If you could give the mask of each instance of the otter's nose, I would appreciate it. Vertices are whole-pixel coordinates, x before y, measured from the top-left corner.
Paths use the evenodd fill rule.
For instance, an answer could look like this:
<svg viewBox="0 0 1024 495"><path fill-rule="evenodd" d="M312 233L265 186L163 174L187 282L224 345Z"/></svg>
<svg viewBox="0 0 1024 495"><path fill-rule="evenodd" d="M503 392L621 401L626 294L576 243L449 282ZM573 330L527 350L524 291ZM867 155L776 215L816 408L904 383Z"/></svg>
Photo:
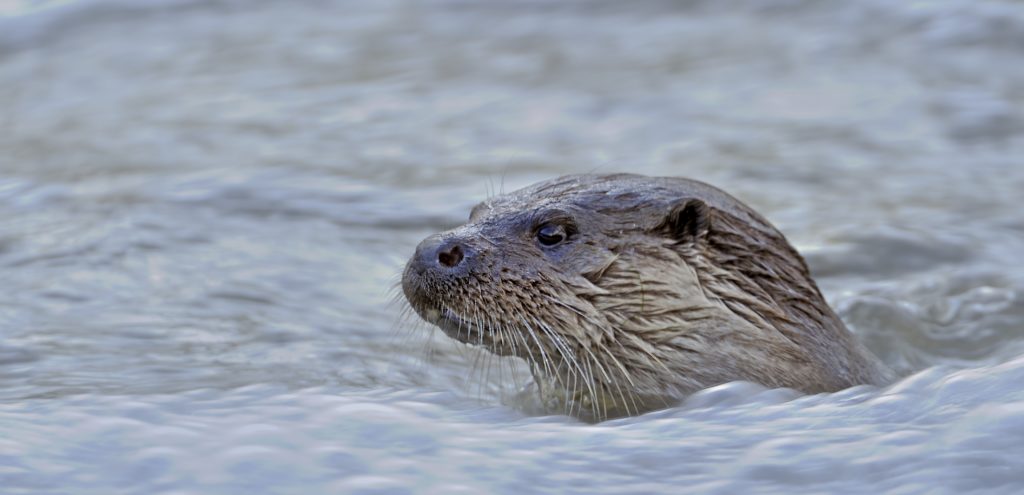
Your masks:
<svg viewBox="0 0 1024 495"><path fill-rule="evenodd" d="M437 266L450 269L458 267L465 258L465 248L460 244L456 238L443 238L439 235L435 235L427 238L418 245L416 252L416 257L422 268L427 269Z"/></svg>

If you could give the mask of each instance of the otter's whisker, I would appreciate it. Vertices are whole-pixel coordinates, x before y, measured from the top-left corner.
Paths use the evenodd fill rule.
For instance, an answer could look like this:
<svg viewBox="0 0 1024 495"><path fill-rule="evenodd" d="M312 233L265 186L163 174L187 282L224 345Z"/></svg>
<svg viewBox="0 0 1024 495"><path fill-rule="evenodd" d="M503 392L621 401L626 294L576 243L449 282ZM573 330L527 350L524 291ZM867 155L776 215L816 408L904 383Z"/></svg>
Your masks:
<svg viewBox="0 0 1024 495"><path fill-rule="evenodd" d="M536 380L540 389L543 382L550 380L555 380L560 383L564 383L562 377L553 371L564 367L573 381L573 394L575 393L577 372L570 364L571 360L564 349L558 345L557 341L553 341L555 350L560 356L561 363L556 363L551 359L550 354L545 351L545 347L538 338L533 328L529 323L524 315L517 313L517 317L537 345L541 355L541 362L544 370L541 375L544 380ZM572 405L567 394L562 401L565 405L565 414L571 414L570 407ZM571 393L566 389L565 394Z"/></svg>
<svg viewBox="0 0 1024 495"><path fill-rule="evenodd" d="M601 402L600 395L595 391L599 388L594 378L593 371L591 367L590 359L584 358L582 364L586 372L587 382L591 384L591 390L596 390L591 394L590 401L591 411L594 418L600 418L598 412L599 402Z"/></svg>
<svg viewBox="0 0 1024 495"><path fill-rule="evenodd" d="M503 344L512 356L520 357L526 360L529 365L530 360L528 356L521 356L519 350L516 339L517 332L506 324L500 316L494 316L493 325L502 337ZM504 360L509 369L509 375L512 377L513 385L517 391L521 387L518 375L515 371L515 366L513 360Z"/></svg>
<svg viewBox="0 0 1024 495"><path fill-rule="evenodd" d="M636 402L635 395L635 391L637 387L629 371L614 355L607 346L602 343L598 343L598 349L603 350L605 355L611 360L613 364L617 366L622 375L630 386L628 390L629 401L634 405L634 411L639 413L639 407ZM619 384L618 380L613 380L619 392L621 398L623 391L623 387ZM623 397L624 407L627 407L627 414L630 414L628 408L625 397Z"/></svg>
<svg viewBox="0 0 1024 495"><path fill-rule="evenodd" d="M546 372L550 373L550 369L548 366L549 360L547 354L536 333L532 327L524 320L524 328L526 328L529 335L534 340L542 357L542 361L544 364Z"/></svg>
<svg viewBox="0 0 1024 495"><path fill-rule="evenodd" d="M622 389L617 380L616 381L589 347L582 347L587 354L587 362L593 364L604 377L604 382L610 386L614 386L619 390L620 396L623 400L624 406L626 401L624 396L622 396ZM607 417L607 404L603 403L605 411L602 417Z"/></svg>
<svg viewBox="0 0 1024 495"><path fill-rule="evenodd" d="M563 351L563 355L567 357L571 365L576 368L584 384L592 397L596 397L596 392L594 387L593 378L587 373L584 370L576 356L568 347L567 343L564 342L559 335L543 322L533 317L533 320L549 339L553 341L557 347L561 347Z"/></svg>
<svg viewBox="0 0 1024 495"><path fill-rule="evenodd" d="M479 313L478 312L474 314L474 320L475 330L477 331L477 335L478 345L483 349L484 343L484 333L481 322Z"/></svg>
<svg viewBox="0 0 1024 495"><path fill-rule="evenodd" d="M496 322L494 315L488 314L486 320L488 331L492 338L497 349L503 349L503 347L507 345L507 338L504 331ZM498 383L505 383L505 376L504 378L506 360L502 359L500 356L496 358L498 362ZM504 396L504 391L502 391L502 396Z"/></svg>

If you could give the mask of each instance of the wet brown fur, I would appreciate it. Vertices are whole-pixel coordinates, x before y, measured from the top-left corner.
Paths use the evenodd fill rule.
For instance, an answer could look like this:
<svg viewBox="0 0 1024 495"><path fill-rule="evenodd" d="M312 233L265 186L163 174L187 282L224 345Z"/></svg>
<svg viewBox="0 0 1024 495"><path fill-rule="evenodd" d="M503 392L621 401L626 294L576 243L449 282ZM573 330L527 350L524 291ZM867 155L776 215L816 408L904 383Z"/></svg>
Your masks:
<svg viewBox="0 0 1024 495"><path fill-rule="evenodd" d="M593 420L633 414L664 406L705 387L741 379L773 387L787 387L810 393L834 391L858 384L882 384L887 372L847 330L822 297L803 259L778 231L757 213L718 189L696 181L620 174L607 176L585 175L562 177L488 200L474 209L468 224L441 235L445 239L467 246L466 266L453 274L415 268L411 260L403 279L404 292L415 310L457 340L480 345L497 354L518 356L529 362L546 401L568 413ZM553 222L571 224L574 231L565 244L553 250L536 243L537 226Z"/></svg>

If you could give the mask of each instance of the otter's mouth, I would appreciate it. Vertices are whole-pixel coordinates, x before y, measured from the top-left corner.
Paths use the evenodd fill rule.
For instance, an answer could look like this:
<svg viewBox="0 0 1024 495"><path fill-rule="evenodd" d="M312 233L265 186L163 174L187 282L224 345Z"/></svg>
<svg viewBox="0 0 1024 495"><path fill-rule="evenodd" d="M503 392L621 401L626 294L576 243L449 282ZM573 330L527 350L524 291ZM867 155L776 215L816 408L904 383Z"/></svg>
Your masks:
<svg viewBox="0 0 1024 495"><path fill-rule="evenodd" d="M427 308L421 312L421 316L427 321L437 326L443 330L445 334L454 339L469 344L479 344L483 343L482 339L490 332L482 331L479 324L474 323L467 319L462 317L450 309L444 308Z"/></svg>
<svg viewBox="0 0 1024 495"><path fill-rule="evenodd" d="M449 337L463 343L484 348L493 353L500 355L511 355L512 351L496 339L494 329L485 323L464 317L452 310L447 308L425 307L417 311L424 320L438 327Z"/></svg>

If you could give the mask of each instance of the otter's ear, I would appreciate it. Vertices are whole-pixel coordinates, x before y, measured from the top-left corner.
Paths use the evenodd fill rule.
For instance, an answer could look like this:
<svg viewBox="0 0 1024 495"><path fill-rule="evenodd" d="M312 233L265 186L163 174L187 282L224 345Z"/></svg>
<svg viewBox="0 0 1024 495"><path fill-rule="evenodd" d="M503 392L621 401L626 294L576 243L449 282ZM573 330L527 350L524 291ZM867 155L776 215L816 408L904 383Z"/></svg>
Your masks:
<svg viewBox="0 0 1024 495"><path fill-rule="evenodd" d="M710 210L704 202L698 199L686 199L679 201L672 206L667 215L659 227L663 233L681 243L704 241L709 231L710 223Z"/></svg>

